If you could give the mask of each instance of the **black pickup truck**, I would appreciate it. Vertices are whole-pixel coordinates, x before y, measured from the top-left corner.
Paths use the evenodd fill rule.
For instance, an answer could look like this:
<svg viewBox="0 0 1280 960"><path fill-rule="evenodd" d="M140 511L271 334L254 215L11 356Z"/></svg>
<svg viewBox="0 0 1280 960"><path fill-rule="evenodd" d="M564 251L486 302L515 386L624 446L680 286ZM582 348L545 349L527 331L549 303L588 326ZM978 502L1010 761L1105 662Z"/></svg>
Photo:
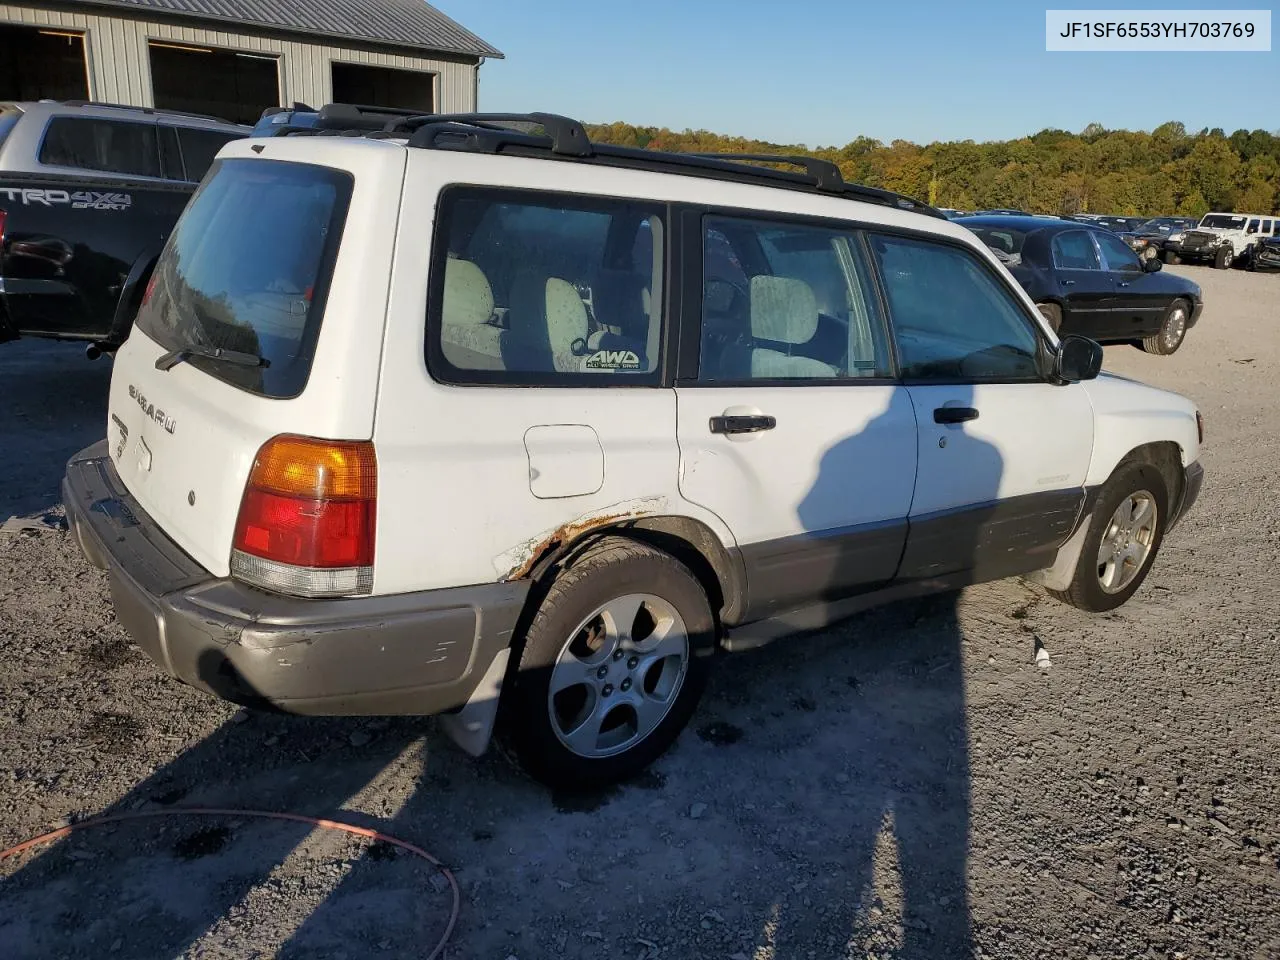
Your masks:
<svg viewBox="0 0 1280 960"><path fill-rule="evenodd" d="M90 358L119 346L127 336L155 262L173 226L223 143L250 135L250 128L207 117L106 104L43 101L35 103L0 103L0 343L23 335L87 341Z"/></svg>

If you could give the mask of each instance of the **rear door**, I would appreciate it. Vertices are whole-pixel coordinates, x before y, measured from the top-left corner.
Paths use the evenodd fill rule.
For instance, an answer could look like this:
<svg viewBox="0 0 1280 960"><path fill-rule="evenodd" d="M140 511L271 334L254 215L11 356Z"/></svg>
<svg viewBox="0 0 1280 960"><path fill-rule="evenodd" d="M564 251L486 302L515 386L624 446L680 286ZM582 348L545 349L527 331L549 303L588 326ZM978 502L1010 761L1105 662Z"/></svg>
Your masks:
<svg viewBox="0 0 1280 960"><path fill-rule="evenodd" d="M107 428L110 452L122 480L147 513L195 560L217 576L228 574L234 526L249 469L261 444L278 433L360 441L371 436L382 318L403 172L403 151L370 149L368 142L271 145L275 159L261 159L246 149L218 166L192 200L160 258L150 293L114 363ZM217 348L235 352L233 360L204 359L197 352Z"/></svg>
<svg viewBox="0 0 1280 960"><path fill-rule="evenodd" d="M1114 281L1103 268L1097 248L1090 238L1090 231L1082 229L1066 231L1055 235L1049 241L1054 273L1064 305L1062 333L1072 333L1087 336L1099 336L1108 326L1110 319L1110 302L1114 293Z"/></svg>
<svg viewBox="0 0 1280 960"><path fill-rule="evenodd" d="M701 262L701 275L688 280L684 314L687 328L699 335L685 343L677 388L681 496L714 512L734 532L745 566L749 593L748 618L763 617L820 601L832 601L892 579L901 556L916 469L916 429L909 396L895 380L887 331L860 239L856 231L805 222L710 214L689 216L683 241L702 257L684 257L686 264Z"/></svg>
<svg viewBox="0 0 1280 960"><path fill-rule="evenodd" d="M1037 361L1045 339L1023 303L989 264L966 247L945 242L880 234L870 237L875 260L881 272L896 339L902 375L913 406L918 436L918 457L908 539L898 577L908 580L969 572L974 580L1007 576L1045 566L1071 532L1083 503L1083 487L1093 443L1093 409L1083 386L1046 383Z"/></svg>

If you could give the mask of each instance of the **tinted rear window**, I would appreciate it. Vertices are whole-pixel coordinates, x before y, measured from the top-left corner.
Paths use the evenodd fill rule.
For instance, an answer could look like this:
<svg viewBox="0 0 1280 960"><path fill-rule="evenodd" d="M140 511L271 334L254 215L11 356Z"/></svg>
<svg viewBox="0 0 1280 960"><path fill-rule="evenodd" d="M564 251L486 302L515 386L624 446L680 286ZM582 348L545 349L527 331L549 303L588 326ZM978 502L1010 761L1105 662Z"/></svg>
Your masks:
<svg viewBox="0 0 1280 960"><path fill-rule="evenodd" d="M136 327L171 351L186 348L219 348L262 357L266 365L254 367L194 356L189 362L211 375L259 395L280 398L296 396L306 385L352 188L350 175L318 166L253 159L219 160L193 197L161 256L151 299L138 315Z"/></svg>
<svg viewBox="0 0 1280 960"><path fill-rule="evenodd" d="M221 147L231 140L240 138L238 135L215 131L176 127L177 134L188 181L200 182L208 171Z"/></svg>
<svg viewBox="0 0 1280 960"><path fill-rule="evenodd" d="M38 159L43 164L157 178L161 177L156 125L87 118L56 117L48 124Z"/></svg>
<svg viewBox="0 0 1280 960"><path fill-rule="evenodd" d="M2 147L4 142L21 117L23 112L14 108L0 110L0 147Z"/></svg>

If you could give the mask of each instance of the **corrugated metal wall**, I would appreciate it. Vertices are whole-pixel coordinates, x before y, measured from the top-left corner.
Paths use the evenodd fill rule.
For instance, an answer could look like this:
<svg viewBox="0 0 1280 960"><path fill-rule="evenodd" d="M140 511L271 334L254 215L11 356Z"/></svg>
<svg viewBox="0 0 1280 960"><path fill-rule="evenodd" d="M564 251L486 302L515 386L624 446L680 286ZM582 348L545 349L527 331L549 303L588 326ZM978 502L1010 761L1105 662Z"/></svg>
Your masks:
<svg viewBox="0 0 1280 960"><path fill-rule="evenodd" d="M148 39L278 56L282 105L297 101L315 105L332 102L331 61L341 61L435 73L436 109L442 112L463 112L476 110L476 66L395 54L276 39L253 35L149 22L121 17L48 10L0 3L0 22L73 30L86 33L90 99L142 106L154 106L147 48Z"/></svg>

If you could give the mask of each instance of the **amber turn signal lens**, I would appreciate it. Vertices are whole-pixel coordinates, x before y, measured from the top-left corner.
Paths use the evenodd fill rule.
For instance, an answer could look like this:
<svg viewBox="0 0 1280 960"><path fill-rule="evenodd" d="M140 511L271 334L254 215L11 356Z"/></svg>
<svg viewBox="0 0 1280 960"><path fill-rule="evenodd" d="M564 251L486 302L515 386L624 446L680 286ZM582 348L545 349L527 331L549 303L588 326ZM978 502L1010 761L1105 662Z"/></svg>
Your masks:
<svg viewBox="0 0 1280 960"><path fill-rule="evenodd" d="M248 482L250 488L266 492L316 500L372 500L376 494L376 460L372 444L368 442L331 441L289 436L278 436L265 443L257 455Z"/></svg>

